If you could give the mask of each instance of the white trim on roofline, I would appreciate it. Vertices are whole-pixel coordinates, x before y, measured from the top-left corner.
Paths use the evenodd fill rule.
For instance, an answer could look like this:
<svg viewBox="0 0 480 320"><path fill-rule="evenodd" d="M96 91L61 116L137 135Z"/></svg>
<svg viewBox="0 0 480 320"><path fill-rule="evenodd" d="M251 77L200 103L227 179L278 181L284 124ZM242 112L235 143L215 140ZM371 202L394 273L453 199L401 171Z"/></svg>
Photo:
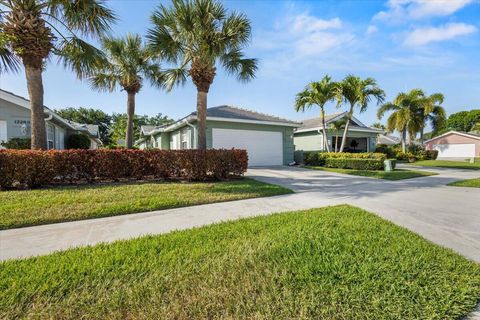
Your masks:
<svg viewBox="0 0 480 320"><path fill-rule="evenodd" d="M333 122L344 117L345 117L348 112L346 111L345 111L332 118L327 121L326 120L326 124ZM352 116L351 120L358 124L358 126L364 127L366 128L370 128L364 124L354 116Z"/></svg>
<svg viewBox="0 0 480 320"><path fill-rule="evenodd" d="M14 104L25 108L30 110L30 105L29 101L25 100L25 99L5 91L1 90L0 91L0 99L2 99Z"/></svg>
<svg viewBox="0 0 480 320"><path fill-rule="evenodd" d="M206 121L211 121L232 122L239 123L260 124L278 126L287 126L296 128L300 126L300 123L286 122L263 121L259 120L250 120L234 118L212 117L207 117ZM174 123L169 126L152 130L149 134L150 136L158 133L165 132L170 132L182 127L193 121L196 121L197 119L196 115L190 115Z"/></svg>
<svg viewBox="0 0 480 320"><path fill-rule="evenodd" d="M380 129L376 129L368 127L356 128L352 128L350 127L348 131L362 132L366 132L373 133L383 134L384 131ZM294 131L294 135L296 133L308 132L315 131L319 132L318 131L322 130L322 127L316 127L314 128L302 129ZM327 129L325 130L330 131L332 130L327 128Z"/></svg>
<svg viewBox="0 0 480 320"><path fill-rule="evenodd" d="M459 132L454 130L452 130L443 134L425 141L424 140L424 144L429 142L440 138L445 136L449 134L457 134L465 137L472 138L480 140L480 136L473 135L468 133Z"/></svg>

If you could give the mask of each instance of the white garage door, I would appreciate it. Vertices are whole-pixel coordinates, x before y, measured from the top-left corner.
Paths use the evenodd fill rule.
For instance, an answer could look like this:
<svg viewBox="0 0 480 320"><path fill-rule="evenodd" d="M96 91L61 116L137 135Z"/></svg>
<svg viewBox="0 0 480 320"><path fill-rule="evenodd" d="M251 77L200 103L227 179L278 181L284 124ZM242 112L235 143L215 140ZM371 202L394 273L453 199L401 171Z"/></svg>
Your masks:
<svg viewBox="0 0 480 320"><path fill-rule="evenodd" d="M228 149L234 148L239 149L247 149L249 160L249 166L283 165L283 151L282 132L273 132L250 130L220 129L213 128L212 131L212 146L217 149L221 148Z"/></svg>
<svg viewBox="0 0 480 320"><path fill-rule="evenodd" d="M462 157L467 158L475 156L475 144L440 144L433 146L434 150L438 150L439 152L438 157L441 158L449 158L449 157L453 158L457 157L458 158Z"/></svg>

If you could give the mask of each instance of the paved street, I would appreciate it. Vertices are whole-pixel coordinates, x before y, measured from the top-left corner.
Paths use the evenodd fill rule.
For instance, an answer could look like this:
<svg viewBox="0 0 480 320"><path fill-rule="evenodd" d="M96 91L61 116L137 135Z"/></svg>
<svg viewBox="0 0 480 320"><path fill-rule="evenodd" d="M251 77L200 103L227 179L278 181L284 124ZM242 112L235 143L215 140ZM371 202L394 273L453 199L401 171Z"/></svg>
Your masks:
<svg viewBox="0 0 480 320"><path fill-rule="evenodd" d="M262 181L283 185L294 190L296 194L204 205L97 219L63 223L0 231L0 260L40 255L69 248L137 237L148 234L160 234L175 230L187 229L217 222L279 212L320 207L328 205L348 204L360 207L416 232L435 243L448 247L473 260L480 262L480 189L455 187L447 187L446 184L456 180L479 177L480 171L472 171L428 168L424 170L439 172L439 175L398 181L388 181L299 168L277 167L250 169L247 175Z"/></svg>

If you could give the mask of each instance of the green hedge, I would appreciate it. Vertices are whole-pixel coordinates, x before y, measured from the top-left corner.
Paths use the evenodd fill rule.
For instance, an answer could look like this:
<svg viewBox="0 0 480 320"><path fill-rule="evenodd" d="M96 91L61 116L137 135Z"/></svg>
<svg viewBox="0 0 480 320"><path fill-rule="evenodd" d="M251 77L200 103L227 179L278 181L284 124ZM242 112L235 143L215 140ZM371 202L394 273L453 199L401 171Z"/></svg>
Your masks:
<svg viewBox="0 0 480 320"><path fill-rule="evenodd" d="M384 170L384 160L378 159L349 158L325 158L325 167L334 168L348 169L367 170Z"/></svg>
<svg viewBox="0 0 480 320"><path fill-rule="evenodd" d="M352 153L340 152L336 153L330 152L304 152L304 163L308 165L312 165L323 166L325 165L326 159L333 159L337 158L346 159L373 159L378 160L382 162L388 157L383 153Z"/></svg>

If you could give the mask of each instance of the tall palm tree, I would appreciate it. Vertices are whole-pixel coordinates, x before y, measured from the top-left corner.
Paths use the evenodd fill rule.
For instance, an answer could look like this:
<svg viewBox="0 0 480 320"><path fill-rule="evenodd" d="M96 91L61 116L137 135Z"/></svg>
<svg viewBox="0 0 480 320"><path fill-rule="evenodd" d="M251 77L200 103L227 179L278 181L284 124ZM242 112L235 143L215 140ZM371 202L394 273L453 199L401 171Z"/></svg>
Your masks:
<svg viewBox="0 0 480 320"><path fill-rule="evenodd" d="M9 71L17 71L21 63L24 67L31 107L31 137L33 149L46 149L46 133L44 115L42 74L47 60L51 55L56 55L65 66L76 72L79 77L85 76L94 64L101 53L79 37L76 33L93 38L98 38L102 36L110 29L109 24L115 21L115 16L112 11L105 6L103 0L85 0L81 1L59 0L1 0L0 5L0 72Z"/></svg>
<svg viewBox="0 0 480 320"><path fill-rule="evenodd" d="M342 82L338 83L337 88L337 96L338 106L344 103L349 105L349 109L342 139L341 147L339 151L343 152L346 142L348 131L355 107L360 107L360 113L365 112L372 98L377 99L377 105L383 102L385 98L385 94L383 90L379 88L375 80L372 78L360 79L362 78L352 75L347 75Z"/></svg>
<svg viewBox="0 0 480 320"><path fill-rule="evenodd" d="M159 67L158 62L147 47L143 45L141 37L137 35L128 34L125 38L108 38L102 39L102 47L106 57L100 61L92 77L89 79L92 87L98 90L113 92L117 87L121 87L127 94L127 118L126 141L126 148L133 148L133 121L135 113L135 96L141 89L144 78L157 87L162 87L164 79Z"/></svg>
<svg viewBox="0 0 480 320"><path fill-rule="evenodd" d="M257 67L257 60L245 58L242 51L251 38L251 27L250 22L246 16L235 12L229 14L222 3L213 0L172 0L172 7L159 6L151 16L152 27L148 32L148 37L151 48L177 67L166 71L167 89L169 90L176 84L183 84L189 75L197 89L198 149L206 149L206 119L207 95L216 74L216 66L221 66L230 74L236 75L238 81L248 81L254 78Z"/></svg>
<svg viewBox="0 0 480 320"><path fill-rule="evenodd" d="M406 147L407 131L413 131L417 126L417 117L416 113L423 102L424 94L422 90L418 89L414 89L407 93L399 93L393 101L382 105L377 112L378 119L382 118L387 111L392 111L387 120L387 132L391 133L396 130L401 133L402 152L406 152Z"/></svg>
<svg viewBox="0 0 480 320"><path fill-rule="evenodd" d="M312 82L301 92L296 95L295 108L296 111L305 111L306 108L309 108L315 105L320 108L320 114L322 122L323 142L323 147L330 153L330 148L328 144L325 121L325 104L330 101L334 100L336 96L336 84L332 82L330 76L326 75L318 82Z"/></svg>
<svg viewBox="0 0 480 320"><path fill-rule="evenodd" d="M423 145L424 137L424 129L426 124L430 124L434 133L444 127L447 118L445 109L441 105L444 100L444 95L440 93L435 93L425 97L423 102L421 110L424 112L419 115L422 120L420 131L420 141Z"/></svg>
<svg viewBox="0 0 480 320"><path fill-rule="evenodd" d="M337 152L338 150L338 136L342 129L344 129L347 120L345 118L341 118L343 119L340 119L330 123L330 127L335 133L335 147L334 152Z"/></svg>

